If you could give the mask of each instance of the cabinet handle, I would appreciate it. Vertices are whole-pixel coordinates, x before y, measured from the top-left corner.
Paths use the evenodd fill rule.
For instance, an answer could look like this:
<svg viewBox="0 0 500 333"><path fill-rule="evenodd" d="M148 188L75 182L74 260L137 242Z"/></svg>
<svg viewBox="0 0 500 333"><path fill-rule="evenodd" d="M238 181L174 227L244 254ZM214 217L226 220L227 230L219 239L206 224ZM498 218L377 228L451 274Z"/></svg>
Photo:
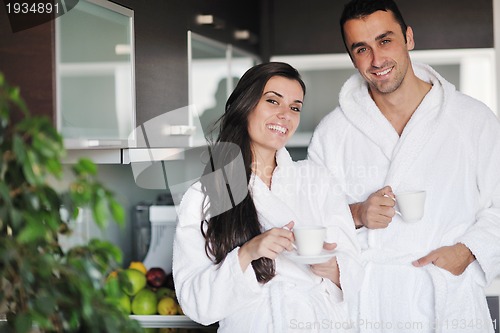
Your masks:
<svg viewBox="0 0 500 333"><path fill-rule="evenodd" d="M196 127L195 126L183 125L176 125L172 126L168 126L163 128L162 133L163 135L176 136L189 136L194 134L196 129Z"/></svg>

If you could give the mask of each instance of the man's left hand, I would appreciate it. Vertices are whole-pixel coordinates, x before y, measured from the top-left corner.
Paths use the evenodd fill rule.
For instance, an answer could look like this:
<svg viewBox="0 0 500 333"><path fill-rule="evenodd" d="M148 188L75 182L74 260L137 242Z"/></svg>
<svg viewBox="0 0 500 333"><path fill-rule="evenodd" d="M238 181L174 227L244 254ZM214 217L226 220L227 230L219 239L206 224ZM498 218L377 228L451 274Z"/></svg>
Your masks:
<svg viewBox="0 0 500 333"><path fill-rule="evenodd" d="M431 252L427 255L411 263L416 267L422 267L431 263L438 267L444 269L457 276L462 274L471 262L472 263L475 259L475 258L471 251L462 243L458 243L451 246L445 246L437 249Z"/></svg>

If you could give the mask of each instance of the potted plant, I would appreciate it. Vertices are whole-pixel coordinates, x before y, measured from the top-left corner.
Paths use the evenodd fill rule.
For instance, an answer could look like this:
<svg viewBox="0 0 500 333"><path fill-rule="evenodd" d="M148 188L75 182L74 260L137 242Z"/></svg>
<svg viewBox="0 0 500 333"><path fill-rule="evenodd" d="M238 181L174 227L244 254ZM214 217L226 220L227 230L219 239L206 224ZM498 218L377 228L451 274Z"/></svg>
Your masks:
<svg viewBox="0 0 500 333"><path fill-rule="evenodd" d="M112 193L96 179L97 172L95 164L85 158L72 166L74 178L67 190L57 192L50 184L50 179L62 178L63 170L61 161L64 151L61 137L47 118L30 115L22 99L18 88L10 87L0 72L0 314L4 314L4 323L0 322L0 331L21 333L28 332L142 332L139 322L129 319L128 313L120 308L121 284L129 282L121 273L118 279L107 279L111 272L118 270L121 259L121 251L109 242L93 239L86 244L63 251L60 244L60 235L71 233L71 228L61 212L61 206L70 212L69 217L76 218L80 207L89 207L99 228L105 228L108 220L113 219L121 225L124 220L124 212Z"/></svg>

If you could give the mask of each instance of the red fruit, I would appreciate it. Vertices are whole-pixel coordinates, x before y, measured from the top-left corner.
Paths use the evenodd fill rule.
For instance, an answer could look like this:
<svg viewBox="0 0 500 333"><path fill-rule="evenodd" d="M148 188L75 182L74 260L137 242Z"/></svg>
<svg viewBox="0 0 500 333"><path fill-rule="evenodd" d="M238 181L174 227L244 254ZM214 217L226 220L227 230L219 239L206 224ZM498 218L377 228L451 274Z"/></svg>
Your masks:
<svg viewBox="0 0 500 333"><path fill-rule="evenodd" d="M165 283L167 275L165 271L160 267L152 267L147 271L146 275L147 283L151 286L157 288L161 287Z"/></svg>

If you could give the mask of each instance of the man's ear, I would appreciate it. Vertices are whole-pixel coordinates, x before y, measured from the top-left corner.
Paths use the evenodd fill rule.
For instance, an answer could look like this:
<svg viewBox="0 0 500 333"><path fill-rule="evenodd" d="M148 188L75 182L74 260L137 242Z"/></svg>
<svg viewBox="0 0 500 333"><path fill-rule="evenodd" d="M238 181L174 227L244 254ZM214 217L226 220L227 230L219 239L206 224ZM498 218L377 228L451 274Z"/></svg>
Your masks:
<svg viewBox="0 0 500 333"><path fill-rule="evenodd" d="M412 28L409 25L407 28L406 34L407 50L409 51L414 49L415 45L414 39L413 32Z"/></svg>

